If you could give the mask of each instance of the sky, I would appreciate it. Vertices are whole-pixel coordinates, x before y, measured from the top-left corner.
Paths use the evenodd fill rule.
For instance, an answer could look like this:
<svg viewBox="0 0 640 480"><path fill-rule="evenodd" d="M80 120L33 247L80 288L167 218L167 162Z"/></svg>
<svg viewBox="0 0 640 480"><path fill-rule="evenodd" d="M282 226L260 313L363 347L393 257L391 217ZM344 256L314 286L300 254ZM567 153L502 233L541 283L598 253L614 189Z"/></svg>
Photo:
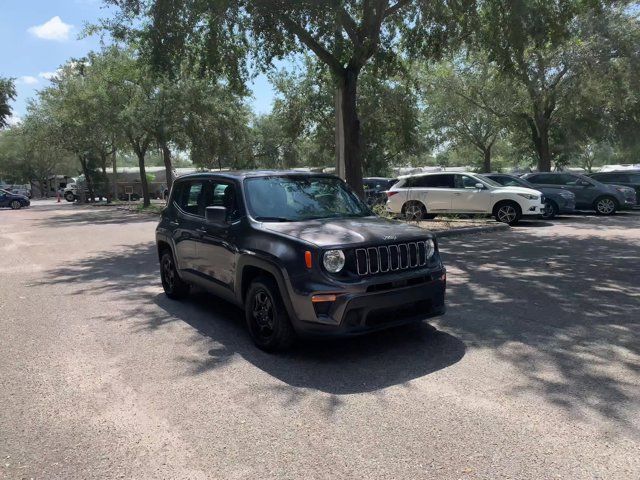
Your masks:
<svg viewBox="0 0 640 480"><path fill-rule="evenodd" d="M0 0L0 77L11 77L16 79L17 98L13 105L14 121L25 115L29 99L33 98L37 90L47 86L52 73L69 59L82 57L92 50L100 49L100 37L78 38L85 25L95 23L101 18L109 16L109 10L104 7L101 0ZM270 110L274 95L272 87L264 75L259 75L252 84L253 98L248 100L256 113L265 113Z"/></svg>

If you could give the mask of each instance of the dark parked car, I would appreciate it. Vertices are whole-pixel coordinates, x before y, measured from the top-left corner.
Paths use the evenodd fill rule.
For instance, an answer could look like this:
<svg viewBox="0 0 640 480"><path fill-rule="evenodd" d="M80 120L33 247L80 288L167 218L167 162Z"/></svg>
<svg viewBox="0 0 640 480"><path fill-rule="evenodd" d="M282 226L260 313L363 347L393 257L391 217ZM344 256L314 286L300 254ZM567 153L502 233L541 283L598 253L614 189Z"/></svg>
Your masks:
<svg viewBox="0 0 640 480"><path fill-rule="evenodd" d="M541 216L546 219L551 219L561 213L572 213L575 209L575 195L570 191L557 187L550 187L534 185L526 180L512 175L498 173L482 174L487 177L504 186L519 186L540 191L544 196L544 202L546 207Z"/></svg>
<svg viewBox="0 0 640 480"><path fill-rule="evenodd" d="M0 189L0 207L9 207L13 209L18 209L30 206L30 200L26 196L22 195L15 194L4 189Z"/></svg>
<svg viewBox="0 0 640 480"><path fill-rule="evenodd" d="M630 170L626 171L620 171L596 173L590 175L590 177L602 183L626 186L634 189L636 193L636 205L640 206L640 170Z"/></svg>
<svg viewBox="0 0 640 480"><path fill-rule="evenodd" d="M523 174L523 178L538 187L553 187L565 189L574 193L576 197L576 208L580 210L592 210L601 215L611 215L620 209L630 208L636 201L634 192L626 187L620 187L601 183L584 175L564 172L542 172Z"/></svg>
<svg viewBox="0 0 640 480"><path fill-rule="evenodd" d="M387 199L386 192L399 180L382 177L369 177L363 179L365 198L366 203L370 206L380 205L384 205Z"/></svg>
<svg viewBox="0 0 640 480"><path fill-rule="evenodd" d="M297 334L334 335L358 334L421 320L445 313L446 277L435 238L423 229L376 216L339 178L324 174L292 172L226 172L185 175L176 180L156 231L163 289L170 298L184 298L192 285L198 285L244 308L249 331L257 346L267 351L289 347Z"/></svg>

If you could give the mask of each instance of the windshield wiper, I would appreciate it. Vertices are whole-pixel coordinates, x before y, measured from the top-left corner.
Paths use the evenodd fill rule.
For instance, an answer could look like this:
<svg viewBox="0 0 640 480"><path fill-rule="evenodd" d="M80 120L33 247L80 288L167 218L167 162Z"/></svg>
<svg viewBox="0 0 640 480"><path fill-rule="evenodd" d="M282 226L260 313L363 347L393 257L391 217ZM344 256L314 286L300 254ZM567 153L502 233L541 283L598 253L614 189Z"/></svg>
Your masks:
<svg viewBox="0 0 640 480"><path fill-rule="evenodd" d="M255 220L263 222L290 222L293 220L284 217L266 216L257 216L259 217L255 217Z"/></svg>

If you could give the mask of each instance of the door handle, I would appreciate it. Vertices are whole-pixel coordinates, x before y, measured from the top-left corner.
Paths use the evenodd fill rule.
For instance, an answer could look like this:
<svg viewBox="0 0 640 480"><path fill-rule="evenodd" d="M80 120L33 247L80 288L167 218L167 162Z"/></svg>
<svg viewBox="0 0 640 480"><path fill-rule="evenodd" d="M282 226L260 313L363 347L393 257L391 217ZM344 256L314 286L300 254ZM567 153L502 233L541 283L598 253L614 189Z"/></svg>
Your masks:
<svg viewBox="0 0 640 480"><path fill-rule="evenodd" d="M168 223L172 226L178 226L181 224L177 221L172 220Z"/></svg>

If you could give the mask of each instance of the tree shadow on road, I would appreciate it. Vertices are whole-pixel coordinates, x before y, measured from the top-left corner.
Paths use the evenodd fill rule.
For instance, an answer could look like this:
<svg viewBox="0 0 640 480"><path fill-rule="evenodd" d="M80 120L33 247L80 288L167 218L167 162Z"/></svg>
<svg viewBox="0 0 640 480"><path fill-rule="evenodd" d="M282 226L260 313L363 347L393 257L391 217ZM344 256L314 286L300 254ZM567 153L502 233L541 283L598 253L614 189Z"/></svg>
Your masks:
<svg viewBox="0 0 640 480"><path fill-rule="evenodd" d="M519 375L513 393L542 395L550 401L577 416L592 412L638 433L638 427L630 421L637 414L640 365L640 245L636 242L592 237L534 237L510 233L504 236L490 235L469 239L447 239L441 242L449 272L449 312L437 325L458 336L471 348L491 348L499 358L515 366Z"/></svg>
<svg viewBox="0 0 640 480"><path fill-rule="evenodd" d="M629 241L591 237L537 237L520 232L503 232L475 237L443 239L440 243L449 272L448 315L430 322L440 330L424 325L411 329L400 329L364 337L331 342L305 341L290 353L271 356L256 349L248 338L241 310L215 297L197 291L185 302L172 302L159 293L158 262L154 242L125 247L101 256L84 259L48 272L43 284L55 282L77 285L76 293L98 293L105 304L115 298L129 306L121 316L105 314L105 320L127 323L134 334L145 334L179 321L192 326L194 347L205 339L209 343L201 357L179 358L188 374L197 375L216 370L238 355L293 388L289 393L295 396L299 386L336 395L379 390L392 385L403 384L459 362L467 348L490 349L497 358L513 366L517 373L508 386L511 395L542 397L577 418L594 414L628 431L639 432L632 420L637 414L640 367L640 289L638 273L640 266L640 245Z"/></svg>
<svg viewBox="0 0 640 480"><path fill-rule="evenodd" d="M40 226L53 227L81 227L91 225L113 225L126 224L136 222L153 221L157 223L159 216L150 214L143 214L121 210L115 207L80 207L74 207L72 213L67 209L64 210L65 214L57 214L40 221Z"/></svg>
<svg viewBox="0 0 640 480"><path fill-rule="evenodd" d="M312 389L335 395L376 391L393 385L402 384L455 364L464 356L465 346L460 340L427 324L394 329L366 336L337 340L302 340L289 352L277 354L266 354L254 346L245 327L243 311L228 302L195 288L189 298L180 302L170 300L156 288L151 292L148 287L159 285L158 263L155 243L137 245L119 252L86 259L51 271L41 285L53 282L78 285L73 294L99 293L118 296L120 304L125 299L130 306L120 315L104 315L105 320L127 323L135 334L144 334L161 329L174 322L184 322L192 327L194 344L207 337L212 343L208 353L200 358L178 358L185 366L187 374L199 375L227 364L235 355L239 355L260 369L290 386Z"/></svg>

